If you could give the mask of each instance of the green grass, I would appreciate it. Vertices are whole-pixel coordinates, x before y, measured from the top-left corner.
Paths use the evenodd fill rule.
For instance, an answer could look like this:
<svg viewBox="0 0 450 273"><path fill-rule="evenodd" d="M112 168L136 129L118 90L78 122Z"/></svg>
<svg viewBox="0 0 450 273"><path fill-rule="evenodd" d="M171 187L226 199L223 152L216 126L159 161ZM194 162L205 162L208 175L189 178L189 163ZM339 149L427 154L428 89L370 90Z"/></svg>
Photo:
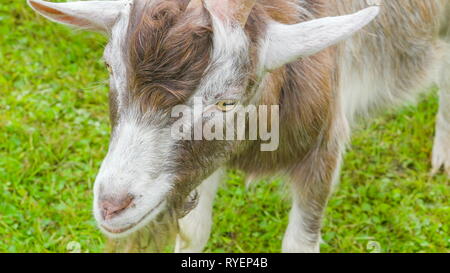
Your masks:
<svg viewBox="0 0 450 273"><path fill-rule="evenodd" d="M98 167L107 149L109 134L106 79L107 73L100 59L105 39L96 34L76 32L46 21L32 12L22 0L2 0L0 6L0 252L66 252L72 249L71 241L79 243L82 251L97 252L102 250L104 239L97 229L91 213L92 187ZM434 117L437 110L437 95L427 96L420 104L378 118L355 133L350 151L346 156L341 185L330 201L323 230L323 252L371 252L370 244L375 244L383 252L448 252L450 248L449 211L450 182L445 176L428 177L434 128ZM241 175L231 172L215 203L214 230L206 251L215 252L279 252L289 207L281 181L261 182L246 189Z"/></svg>

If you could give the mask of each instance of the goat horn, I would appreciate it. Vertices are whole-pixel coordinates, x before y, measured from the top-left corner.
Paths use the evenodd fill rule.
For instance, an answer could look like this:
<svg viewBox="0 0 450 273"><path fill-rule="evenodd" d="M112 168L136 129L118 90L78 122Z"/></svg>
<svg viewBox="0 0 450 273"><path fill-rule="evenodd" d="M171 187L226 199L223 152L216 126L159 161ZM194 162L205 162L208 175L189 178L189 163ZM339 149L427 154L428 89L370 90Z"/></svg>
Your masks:
<svg viewBox="0 0 450 273"><path fill-rule="evenodd" d="M213 14L222 20L230 20L238 23L243 27L245 26L251 11L256 3L256 0L204 0L206 8ZM198 0L192 0L191 3L195 1L195 2Z"/></svg>
<svg viewBox="0 0 450 273"><path fill-rule="evenodd" d="M232 6L234 16L233 16L241 25L243 27L246 25L248 18L253 8L256 3L256 0L231 0L230 3Z"/></svg>
<svg viewBox="0 0 450 273"><path fill-rule="evenodd" d="M191 0L188 5L187 8L187 10L195 9L201 7L203 5L202 0Z"/></svg>

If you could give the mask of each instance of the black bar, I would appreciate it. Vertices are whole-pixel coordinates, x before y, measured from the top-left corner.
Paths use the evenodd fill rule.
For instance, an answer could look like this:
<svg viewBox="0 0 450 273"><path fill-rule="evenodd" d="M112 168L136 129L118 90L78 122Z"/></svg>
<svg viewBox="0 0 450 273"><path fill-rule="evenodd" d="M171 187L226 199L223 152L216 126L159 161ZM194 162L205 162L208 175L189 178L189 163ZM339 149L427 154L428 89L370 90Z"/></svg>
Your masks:
<svg viewBox="0 0 450 273"><path fill-rule="evenodd" d="M392 270L394 266L400 266L403 272L410 269L416 270L421 266L427 266L427 272L434 266L444 266L440 268L447 268L450 255L442 254L427 255L423 254L0 254L0 262L3 268L12 268L16 271L32 265L34 271L39 268L47 271L55 268L59 273L68 271L80 273L87 273L96 270L100 272L108 272L111 268L115 272L134 273L161 272L165 273L180 272L296 272L305 272L329 270L354 270L360 272L379 270L383 272ZM431 263L426 259L433 259Z"/></svg>

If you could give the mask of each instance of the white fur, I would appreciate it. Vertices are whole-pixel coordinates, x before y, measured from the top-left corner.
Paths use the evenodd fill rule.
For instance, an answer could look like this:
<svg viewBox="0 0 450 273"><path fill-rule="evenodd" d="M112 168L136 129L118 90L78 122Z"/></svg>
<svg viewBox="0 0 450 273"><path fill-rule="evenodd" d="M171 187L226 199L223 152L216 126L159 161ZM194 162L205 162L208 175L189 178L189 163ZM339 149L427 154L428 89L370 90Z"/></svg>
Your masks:
<svg viewBox="0 0 450 273"><path fill-rule="evenodd" d="M289 222L282 243L282 251L285 253L319 253L320 251L321 235L319 230L317 234L312 234L305 229L308 224L308 217L313 217L323 214L318 205L314 208L315 205L312 200L301 200L299 195L294 195L293 197L292 206L289 217ZM342 163L342 155L345 147L340 147L341 151L332 180L332 191L336 188L339 181L340 171ZM308 207L309 212L305 212L304 209L305 203ZM348 137L344 134L341 134L341 137ZM292 184L293 189L297 187ZM342 141L342 143L346 143L346 141ZM317 215L312 214L317 212ZM298 190L294 190L295 193Z"/></svg>
<svg viewBox="0 0 450 273"><path fill-rule="evenodd" d="M117 103L118 109L118 113L122 111L123 102L125 98L124 97L127 93L127 67L123 50L125 41L124 42L124 37L126 37L126 32L128 29L131 6L131 1L121 12L121 14L116 23L111 28L111 35L110 40L105 49L103 57L105 62L109 64L112 70L110 77L110 86L115 89L118 93L118 99Z"/></svg>
<svg viewBox="0 0 450 273"><path fill-rule="evenodd" d="M85 1L61 3L53 3L40 0L27 0L28 4L36 11L45 17L52 21L77 27L86 27L90 29L104 32L108 32L115 22L120 13L125 7L131 3L129 0L117 1ZM73 22L69 22L58 14L50 13L43 9L40 9L38 5L43 5L49 8L62 12L65 16L69 16L73 18L79 19L84 22L89 22L88 26L78 24L76 20Z"/></svg>
<svg viewBox="0 0 450 273"><path fill-rule="evenodd" d="M316 253L320 252L320 239L314 239L314 235L320 237L320 235L313 234L309 234L305 229L305 217L308 217L308 214L303 213L299 205L298 206L294 200L294 203L290 213L288 226L283 239L282 248L283 253Z"/></svg>
<svg viewBox="0 0 450 273"><path fill-rule="evenodd" d="M117 100L119 119L118 124L113 133L109 151L103 163L96 180L94 190L94 214L102 230L112 237L125 236L140 228L150 221L164 208L164 204L160 205L152 214L145 215L160 204L161 200L165 200L166 196L172 185L172 178L170 174L161 173L163 163L165 163L173 144L170 135L170 130L158 129L154 128L141 117L131 108L125 108L123 103L128 92L127 75L124 52L124 40L128 26L132 1L126 1L129 3L120 11L120 15L110 30L110 40L105 49L103 58L111 67L110 84L118 93ZM104 196L112 195L120 198L127 194L132 194L135 198L133 206L112 219L105 221L101 218L98 206L98 200ZM108 232L104 227L116 229L132 225L137 225L121 235ZM105 191L100 193L101 185Z"/></svg>
<svg viewBox="0 0 450 273"><path fill-rule="evenodd" d="M162 173L163 166L166 162L172 145L169 130L154 129L141 121L135 116L131 114L125 116L120 120L113 136L108 153L102 164L94 186L94 214L100 226L110 229L120 229L139 224L129 232L136 230L152 219L163 206L158 210L142 219L147 213L159 205L166 197L172 186L172 176L167 173ZM103 197L121 198L129 194L135 197L133 201L134 206L126 210L118 216L106 221L101 217L99 206L99 200ZM103 228L110 235L116 235L109 232ZM128 232L120 235L130 234Z"/></svg>
<svg viewBox="0 0 450 273"><path fill-rule="evenodd" d="M212 214L213 202L219 185L224 175L224 169L219 169L203 182L197 189L199 196L198 204L196 208L183 218L179 220L180 233L177 237L175 249L175 252L180 253L197 253L202 252L210 236L212 224Z"/></svg>
<svg viewBox="0 0 450 273"><path fill-rule="evenodd" d="M436 130L436 134L433 148L432 165L433 167L432 174L436 174L443 168L448 176L450 176L450 122L442 120L442 116L439 116Z"/></svg>
<svg viewBox="0 0 450 273"><path fill-rule="evenodd" d="M202 80L197 90L189 103L192 105L195 97L202 97L206 105L214 105L218 100L225 99L240 99L242 93L234 91L241 91L238 85L234 86L237 90L227 88L229 82L232 82L242 75L239 75L235 65L236 62L244 62L247 60L240 60L238 56L248 57L248 39L242 28L233 26L223 21L212 15L213 30L214 34L213 39L213 50L210 65L206 71L209 71Z"/></svg>
<svg viewBox="0 0 450 273"><path fill-rule="evenodd" d="M436 127L436 133L433 150L432 162L433 168L432 173L435 174L443 167L447 175L450 176L450 45L448 44L443 45L444 55L441 69L437 81L440 91L440 98L439 102L440 104Z"/></svg>
<svg viewBox="0 0 450 273"><path fill-rule="evenodd" d="M286 25L273 21L269 24L267 32L267 39L264 44L262 51L261 61L265 69L270 71L280 67L287 63L291 62L300 58L312 55L349 37L372 21L378 15L380 7L370 7L350 15L323 18L309 21L293 25Z"/></svg>

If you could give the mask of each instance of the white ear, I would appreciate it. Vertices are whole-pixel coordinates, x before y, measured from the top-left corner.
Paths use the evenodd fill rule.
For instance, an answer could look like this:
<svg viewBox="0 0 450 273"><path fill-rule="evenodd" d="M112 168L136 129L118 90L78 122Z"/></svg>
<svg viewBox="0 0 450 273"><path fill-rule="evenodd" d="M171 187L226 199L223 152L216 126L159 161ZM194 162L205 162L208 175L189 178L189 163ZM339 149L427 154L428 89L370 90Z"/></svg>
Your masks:
<svg viewBox="0 0 450 273"><path fill-rule="evenodd" d="M350 15L323 18L297 24L293 25L288 25L272 22L268 27L266 46L262 53L263 62L266 70L272 70L280 67L299 58L312 55L345 39L346 39L365 26L370 22L378 15L380 8L373 6Z"/></svg>
<svg viewBox="0 0 450 273"><path fill-rule="evenodd" d="M91 30L103 32L107 32L111 29L120 13L125 7L129 1L85 1L61 3L54 3L38 0L27 0L28 4L37 12L52 21L68 25Z"/></svg>

